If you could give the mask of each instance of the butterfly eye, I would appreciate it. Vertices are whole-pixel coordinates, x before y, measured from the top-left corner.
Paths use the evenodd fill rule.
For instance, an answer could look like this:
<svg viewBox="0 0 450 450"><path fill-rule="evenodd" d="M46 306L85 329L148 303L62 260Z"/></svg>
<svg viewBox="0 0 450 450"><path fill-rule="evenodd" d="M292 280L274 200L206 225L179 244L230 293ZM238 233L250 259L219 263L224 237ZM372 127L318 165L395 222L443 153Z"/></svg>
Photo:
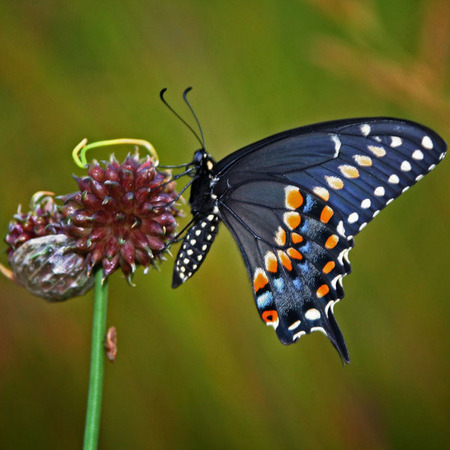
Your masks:
<svg viewBox="0 0 450 450"><path fill-rule="evenodd" d="M201 162L206 154L203 150L198 150L194 153L193 164L196 165L200 165Z"/></svg>

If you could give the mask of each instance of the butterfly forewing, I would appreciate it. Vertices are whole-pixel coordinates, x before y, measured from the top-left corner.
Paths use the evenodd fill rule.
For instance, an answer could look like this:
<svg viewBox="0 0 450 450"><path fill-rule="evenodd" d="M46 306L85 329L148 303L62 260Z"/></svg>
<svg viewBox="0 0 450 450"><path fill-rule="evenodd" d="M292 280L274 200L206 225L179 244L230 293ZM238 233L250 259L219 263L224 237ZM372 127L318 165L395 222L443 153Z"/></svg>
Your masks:
<svg viewBox="0 0 450 450"><path fill-rule="evenodd" d="M299 171L293 171L285 175L290 180L300 184L325 199L341 213L347 235L353 236L363 229L380 211L432 169L444 157L445 145L440 137L430 130L404 122L393 124L391 120L376 121L342 127L337 135L340 145L338 156L322 164Z"/></svg>

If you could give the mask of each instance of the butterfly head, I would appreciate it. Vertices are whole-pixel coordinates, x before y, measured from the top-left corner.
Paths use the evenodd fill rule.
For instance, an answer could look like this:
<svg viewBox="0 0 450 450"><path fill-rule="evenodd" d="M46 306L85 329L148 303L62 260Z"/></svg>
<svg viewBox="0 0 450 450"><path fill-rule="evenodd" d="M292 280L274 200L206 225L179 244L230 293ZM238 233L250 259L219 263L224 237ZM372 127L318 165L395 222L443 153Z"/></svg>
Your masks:
<svg viewBox="0 0 450 450"><path fill-rule="evenodd" d="M214 165L214 161L208 153L204 148L197 150L194 154L193 160L191 164L197 168L196 176L203 174L208 174L212 169Z"/></svg>

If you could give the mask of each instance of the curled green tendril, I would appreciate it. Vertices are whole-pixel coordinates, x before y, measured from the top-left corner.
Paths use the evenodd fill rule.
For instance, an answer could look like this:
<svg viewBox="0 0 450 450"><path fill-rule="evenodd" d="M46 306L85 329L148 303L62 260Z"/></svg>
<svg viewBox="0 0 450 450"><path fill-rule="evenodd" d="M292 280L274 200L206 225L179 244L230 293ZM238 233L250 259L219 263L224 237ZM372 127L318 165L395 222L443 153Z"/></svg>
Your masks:
<svg viewBox="0 0 450 450"><path fill-rule="evenodd" d="M89 144L87 144L87 139L85 138L76 146L72 152L72 157L77 166L81 168L86 168L87 164L86 153L89 149L100 147L105 147L115 145L132 145L144 147L153 158L155 158L155 166L157 166L159 162L159 159L156 151L150 142L144 140L124 138L118 139L100 141Z"/></svg>

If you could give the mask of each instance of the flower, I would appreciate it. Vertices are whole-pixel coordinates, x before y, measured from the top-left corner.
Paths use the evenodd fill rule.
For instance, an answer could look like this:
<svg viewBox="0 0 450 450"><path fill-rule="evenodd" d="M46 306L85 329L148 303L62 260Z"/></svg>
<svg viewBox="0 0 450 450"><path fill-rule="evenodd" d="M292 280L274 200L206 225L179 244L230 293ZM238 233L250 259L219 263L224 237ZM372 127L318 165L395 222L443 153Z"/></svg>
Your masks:
<svg viewBox="0 0 450 450"><path fill-rule="evenodd" d="M176 217L180 215L175 205L177 194L169 172L158 171L152 158L148 156L142 160L137 151L132 155L128 155L121 165L112 154L109 162L100 163L93 161L88 167L88 177L75 178L80 190L60 198L64 203L60 210L64 218L62 222L63 232L75 241L74 250L85 257L86 264L90 270L97 266L102 265L105 278L120 267L129 281L137 265L142 265L147 269L159 259L163 259L163 253L166 249L166 245L173 238L176 227Z"/></svg>
<svg viewBox="0 0 450 450"><path fill-rule="evenodd" d="M17 213L13 216L13 220L10 222L5 240L8 245L7 251L9 260L15 251L26 242L31 239L61 232L60 222L63 217L59 211L53 197L53 193L45 191L38 191L32 197L30 203L30 210L27 214L21 211L21 205L19 205Z"/></svg>
<svg viewBox="0 0 450 450"><path fill-rule="evenodd" d="M24 287L33 294L44 298L49 301L59 301L84 294L93 287L94 279L89 272L83 257L73 252L74 241L63 233L62 224L63 217L54 200L53 193L43 191L39 191L32 196L29 213L23 213L20 206L9 226L9 231L4 240L8 245L7 252L11 271L0 264L0 269L6 276Z"/></svg>

